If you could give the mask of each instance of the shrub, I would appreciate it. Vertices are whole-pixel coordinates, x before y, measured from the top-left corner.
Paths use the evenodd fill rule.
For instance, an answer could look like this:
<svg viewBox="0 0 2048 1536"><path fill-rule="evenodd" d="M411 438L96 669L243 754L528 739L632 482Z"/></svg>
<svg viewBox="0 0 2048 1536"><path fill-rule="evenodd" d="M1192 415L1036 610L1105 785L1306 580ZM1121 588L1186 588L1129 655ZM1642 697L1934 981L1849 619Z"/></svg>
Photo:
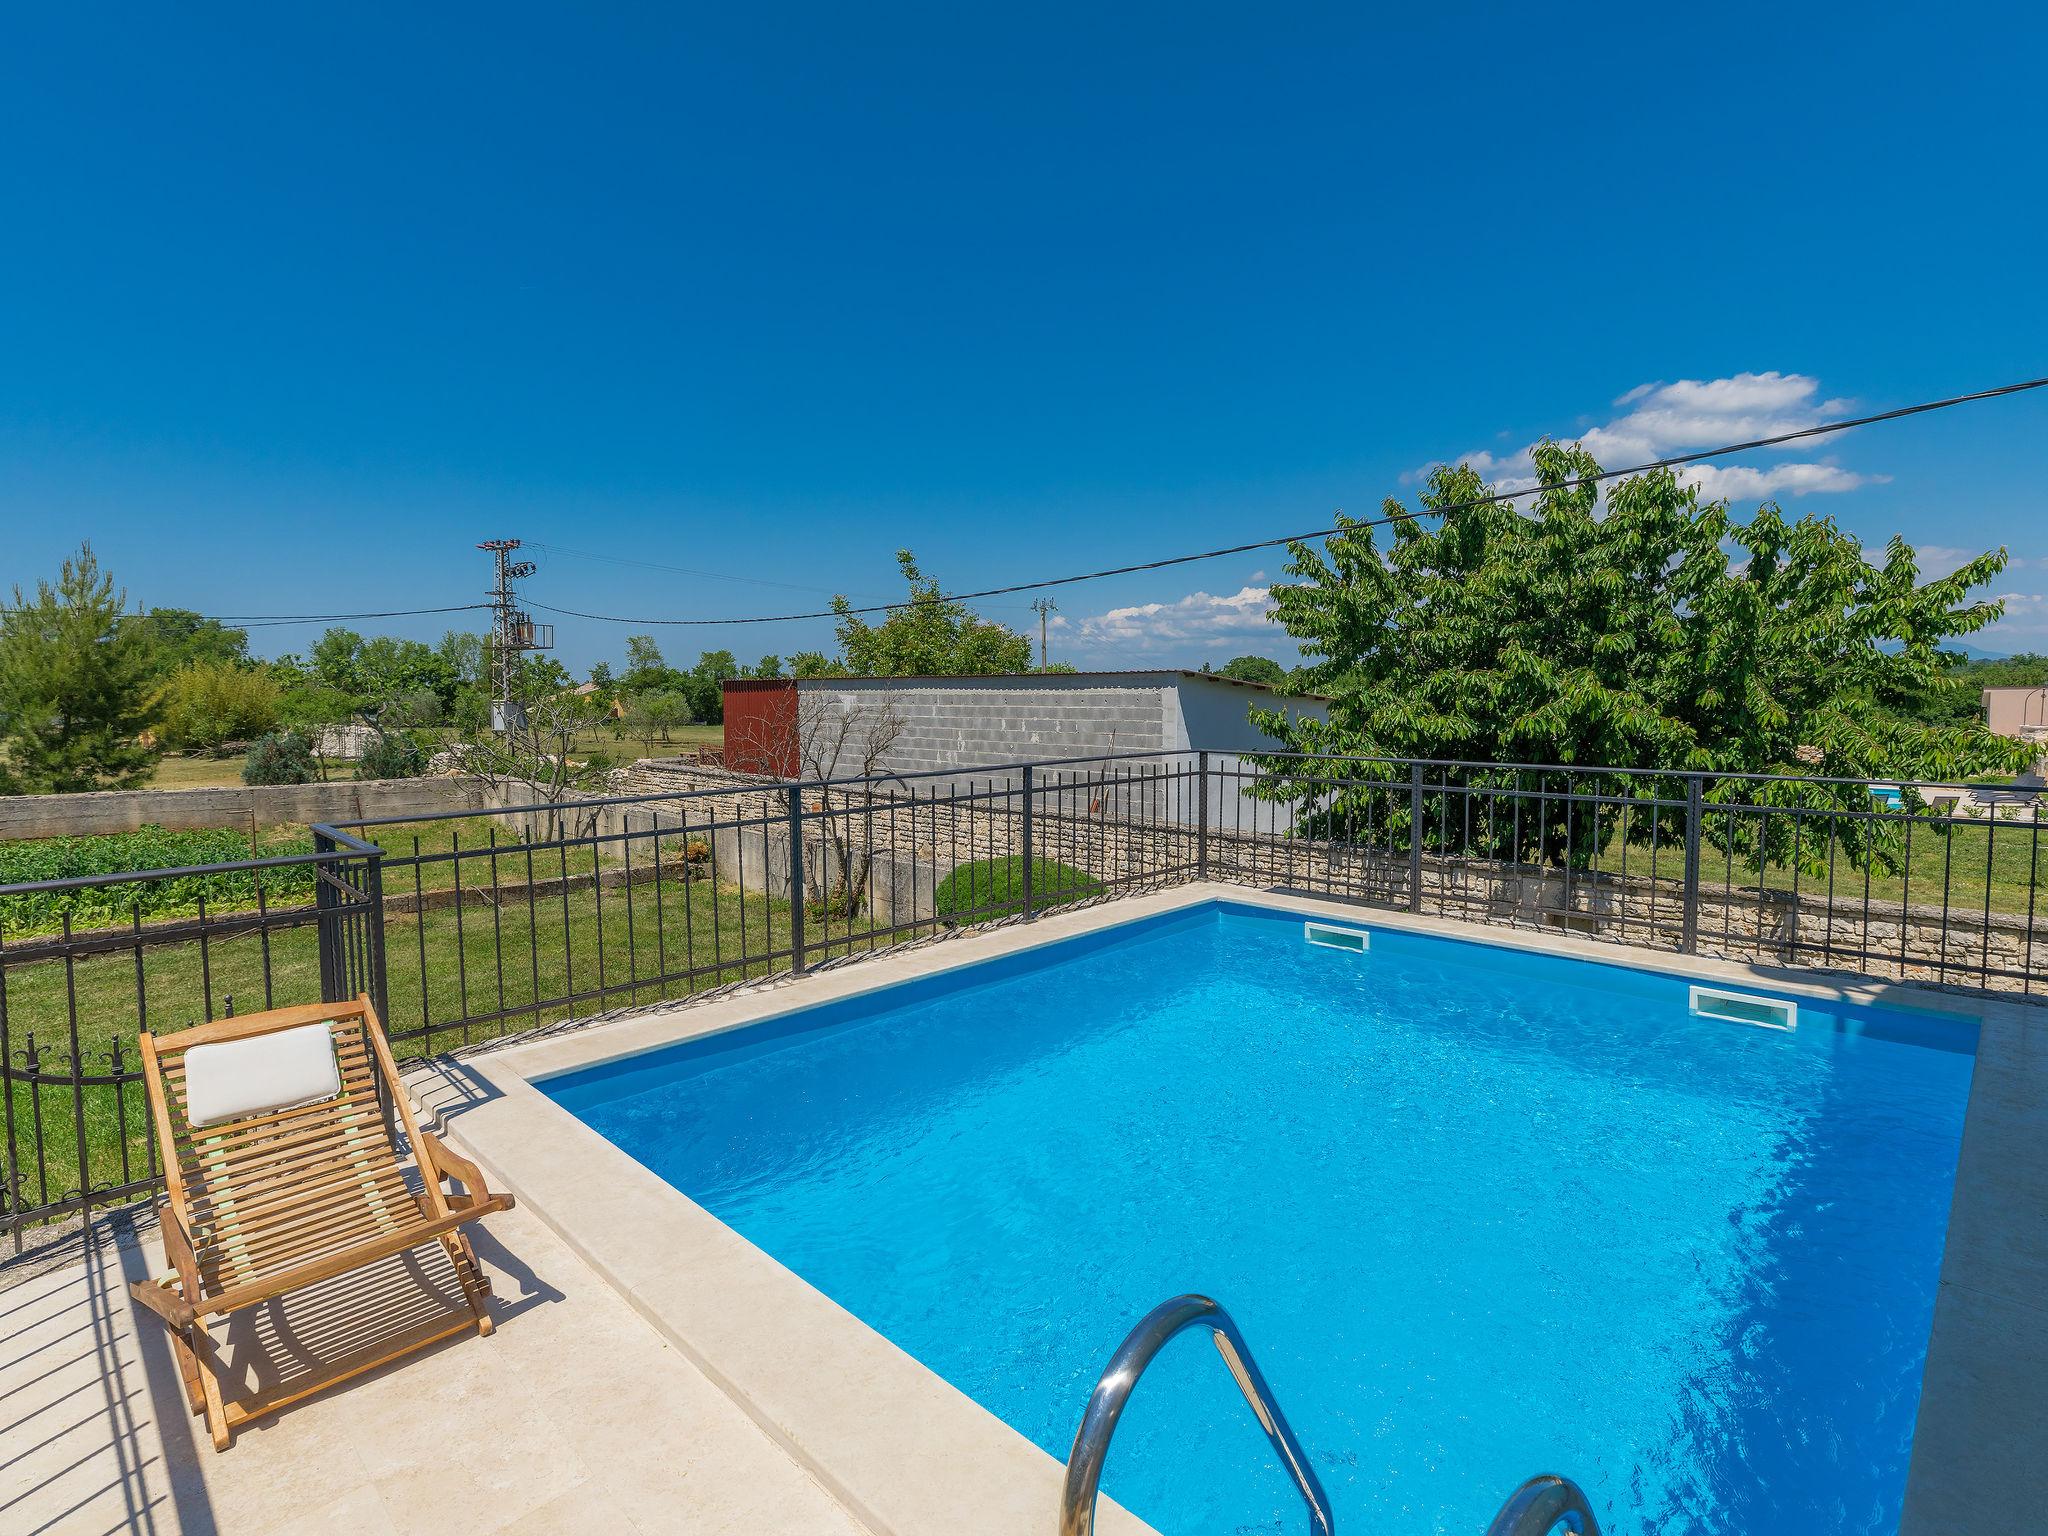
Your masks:
<svg viewBox="0 0 2048 1536"><path fill-rule="evenodd" d="M152 824L127 834L0 843L0 885L133 871L193 867L310 850L304 834L290 833L252 845L247 835L227 828L173 832ZM68 915L76 928L85 929L194 912L202 895L210 907L248 904L255 899L255 876L249 870L52 892L39 892L0 896L0 926L9 934L55 930ZM309 896L314 882L310 867L274 868L263 872L264 895L272 903Z"/></svg>
<svg viewBox="0 0 2048 1536"><path fill-rule="evenodd" d="M277 728L280 718L281 691L273 679L263 672L223 662L197 662L179 670L165 687L158 741L174 750L215 750L230 742L249 741Z"/></svg>
<svg viewBox="0 0 2048 1536"><path fill-rule="evenodd" d="M309 738L297 731L265 734L250 746L244 765L242 775L244 783L250 785L285 785L310 783L318 780L319 773Z"/></svg>
<svg viewBox="0 0 2048 1536"><path fill-rule="evenodd" d="M936 915L950 920L986 920L1023 911L1025 861L1020 855L1004 858L975 861L957 866L937 887L934 898ZM1035 910L1097 894L1104 890L1100 882L1083 872L1053 860L1037 859L1031 863L1032 903Z"/></svg>
<svg viewBox="0 0 2048 1536"><path fill-rule="evenodd" d="M417 777L425 773L427 766L427 754L417 741L405 734L380 732L364 752L357 764L354 777L359 780L379 780Z"/></svg>

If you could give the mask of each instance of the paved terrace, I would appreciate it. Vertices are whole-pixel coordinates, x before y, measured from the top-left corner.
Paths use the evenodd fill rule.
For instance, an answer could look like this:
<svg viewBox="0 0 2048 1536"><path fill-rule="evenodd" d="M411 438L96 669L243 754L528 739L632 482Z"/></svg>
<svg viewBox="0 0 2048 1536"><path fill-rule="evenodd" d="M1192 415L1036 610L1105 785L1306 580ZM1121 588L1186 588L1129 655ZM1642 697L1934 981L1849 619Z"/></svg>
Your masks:
<svg viewBox="0 0 2048 1536"><path fill-rule="evenodd" d="M200 1422L186 1414L165 1328L130 1300L125 1285L161 1263L153 1224L104 1223L94 1244L54 1269L0 1268L0 1530L11 1536L90 1536L118 1532L198 1536L391 1536L395 1533L632 1536L642 1533L862 1536L862 1528L724 1394L685 1360L531 1214L516 1209L469 1228L495 1295L493 1337L463 1337L242 1429L227 1453L213 1453ZM319 1356L331 1287L249 1315L270 1344ZM341 1284L377 1286L409 1315L448 1305L452 1276L393 1262Z"/></svg>
<svg viewBox="0 0 2048 1536"><path fill-rule="evenodd" d="M495 1335L462 1337L241 1430L228 1453L213 1454L185 1409L165 1331L127 1296L126 1285L160 1263L160 1244L148 1221L128 1215L100 1222L93 1242L56 1265L0 1267L0 1531L12 1536L52 1533L433 1532L753 1532L861 1536L865 1528L732 1398L676 1349L670 1330L696 1328L710 1301L643 1317L540 1217L540 1209L588 1214L577 1196L502 1213L471 1229L495 1297ZM2048 1502L2048 1467L2036 1443L2048 1404L2048 1155L2048 1015L2035 1006L1947 1001L1985 1014L1919 1423L1905 1527L1915 1536L2024 1536ZM1206 886L1135 897L861 962L826 974L570 1032L545 1048L600 1054L715 1028L811 999L1215 895L1261 900L1241 887ZM1825 990L1829 979L1435 919L1374 912L1374 922L1801 991ZM333 1292L311 1292L245 1317L269 1360L330 1359ZM335 1285L388 1288L409 1323L452 1300L449 1275L398 1261ZM450 1128L473 1149L491 1113L457 1106ZM673 1223L644 1228L627 1242L636 1255L676 1235ZM675 1309L678 1269L666 1268L659 1305ZM1861 982L1847 990L1879 1001L1885 987ZM935 1430L913 1413L894 1422ZM230 1336L230 1360L251 1336ZM426 1094L429 1113L451 1108Z"/></svg>

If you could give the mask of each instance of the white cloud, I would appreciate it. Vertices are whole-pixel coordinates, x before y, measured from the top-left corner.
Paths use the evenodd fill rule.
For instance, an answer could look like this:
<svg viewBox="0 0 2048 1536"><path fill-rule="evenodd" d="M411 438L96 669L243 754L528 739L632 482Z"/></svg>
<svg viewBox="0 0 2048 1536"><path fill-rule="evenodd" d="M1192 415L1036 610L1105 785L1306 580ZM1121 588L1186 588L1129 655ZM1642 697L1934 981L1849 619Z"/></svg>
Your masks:
<svg viewBox="0 0 2048 1536"><path fill-rule="evenodd" d="M1934 580L1951 573L1984 552L1980 549L1972 549L1923 543L1914 549L1918 557L1920 574L1923 580ZM1885 556L1882 548L1868 550L1868 557L1880 564Z"/></svg>
<svg viewBox="0 0 2048 1536"><path fill-rule="evenodd" d="M2039 650L2048 639L2048 593L2004 592L1995 596L2005 604L2005 614L2001 620L1969 638L1972 643L1994 649Z"/></svg>
<svg viewBox="0 0 2048 1536"><path fill-rule="evenodd" d="M1811 376L1773 370L1715 379L1644 383L1622 394L1614 404L1630 408L1613 420L1573 434L1604 468L1619 469L1686 451L1800 430L1848 411L1850 401L1819 398L1819 382ZM1827 460L1780 463L1761 468L1746 464L1712 463L1682 467L1678 473L1710 499L1757 499L1780 494L1840 493L1889 478L1849 471ZM1500 490L1524 490L1535 486L1532 444L1510 453L1477 450L1459 457ZM1405 478L1426 476L1429 466Z"/></svg>
<svg viewBox="0 0 2048 1536"><path fill-rule="evenodd" d="M1171 602L1156 602L1116 608L1081 619L1075 629L1076 642L1086 647L1140 650L1174 643L1233 635L1271 633L1266 616L1275 606L1268 586L1248 583L1236 592L1224 596L1197 590Z"/></svg>

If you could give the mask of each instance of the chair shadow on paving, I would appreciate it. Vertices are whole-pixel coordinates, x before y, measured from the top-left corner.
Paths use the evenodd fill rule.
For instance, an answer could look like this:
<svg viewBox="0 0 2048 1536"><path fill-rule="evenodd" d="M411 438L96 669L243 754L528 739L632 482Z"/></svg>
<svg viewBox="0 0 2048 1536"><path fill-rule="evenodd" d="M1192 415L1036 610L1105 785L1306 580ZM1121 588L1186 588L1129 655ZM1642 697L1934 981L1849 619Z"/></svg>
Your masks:
<svg viewBox="0 0 2048 1536"><path fill-rule="evenodd" d="M132 1303L126 1285L148 1274L154 1224L131 1210L106 1216L76 1239L81 1258L0 1290L0 1529L23 1536L123 1531L153 1536L218 1536L213 1506L197 1468L198 1447L164 1329Z"/></svg>
<svg viewBox="0 0 2048 1536"><path fill-rule="evenodd" d="M234 1476L235 1447L217 1458L188 1406L165 1328L126 1289L161 1266L160 1240L145 1212L126 1210L103 1217L77 1239L83 1257L0 1290L0 1531L10 1536L110 1536L119 1531L151 1536L219 1536L221 1526L207 1477ZM430 1244L241 1313L214 1329L223 1362L223 1386L233 1395L282 1395L333 1370L337 1361L374 1355L403 1333L469 1316L453 1265L439 1244ZM313 1414L346 1445L355 1408L336 1401L397 1371L417 1373L424 1387L465 1369L463 1351L497 1347L468 1329L422 1352L400 1359L249 1424L243 1435ZM493 1326L516 1329L522 1315L565 1297L477 1222L468 1230L492 1289Z"/></svg>

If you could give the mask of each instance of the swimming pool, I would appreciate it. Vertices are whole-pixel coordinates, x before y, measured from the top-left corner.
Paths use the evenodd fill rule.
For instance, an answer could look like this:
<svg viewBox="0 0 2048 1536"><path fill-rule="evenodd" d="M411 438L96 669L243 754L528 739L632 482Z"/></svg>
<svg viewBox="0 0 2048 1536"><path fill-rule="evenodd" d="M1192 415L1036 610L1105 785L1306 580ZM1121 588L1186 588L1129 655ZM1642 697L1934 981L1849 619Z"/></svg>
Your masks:
<svg viewBox="0 0 2048 1536"><path fill-rule="evenodd" d="M1802 1001L1792 1033L1691 1016L1683 980L1380 929L1362 954L1305 945L1300 917L1214 903L547 1081L555 1101L1062 1460L1094 1377L1132 1322L1166 1295L1200 1288L1233 1309L1349 1529L1478 1531L1521 1477L1546 1468L1579 1478L1615 1532L1886 1530L1896 1523L1970 1072L1973 1026L1952 1018ZM1109 1461L1106 1489L1164 1531L1301 1528L1299 1502L1211 1351L1194 1336L1172 1346L1140 1385Z"/></svg>

